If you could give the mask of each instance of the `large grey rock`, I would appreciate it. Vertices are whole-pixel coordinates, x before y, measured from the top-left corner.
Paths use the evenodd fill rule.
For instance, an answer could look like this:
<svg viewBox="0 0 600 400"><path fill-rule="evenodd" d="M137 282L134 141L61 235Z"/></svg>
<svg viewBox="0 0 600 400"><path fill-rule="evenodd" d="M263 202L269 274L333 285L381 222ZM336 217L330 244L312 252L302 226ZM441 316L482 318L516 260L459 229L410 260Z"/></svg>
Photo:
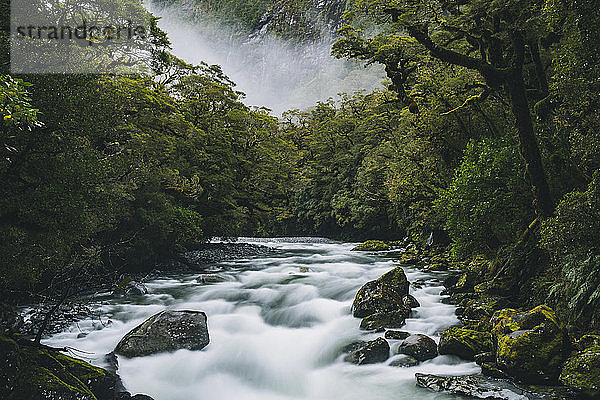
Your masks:
<svg viewBox="0 0 600 400"><path fill-rule="evenodd" d="M409 283L402 268L398 267L381 276L379 279L367 283L359 290L353 303L352 309L354 317L363 318L376 313L389 312L395 311L404 307L404 298L408 295L409 289Z"/></svg>
<svg viewBox="0 0 600 400"><path fill-rule="evenodd" d="M400 345L398 349L398 353L408 355L420 361L425 361L434 358L438 355L437 346L435 341L427 336L422 334L415 334L417 335L412 335L405 339Z"/></svg>
<svg viewBox="0 0 600 400"><path fill-rule="evenodd" d="M355 348L345 357L345 361L360 365L378 363L386 361L389 357L390 346L384 338L378 338L378 339L361 344L357 343Z"/></svg>
<svg viewBox="0 0 600 400"><path fill-rule="evenodd" d="M205 313L197 311L173 311L167 310L153 316L127 334L117 345L115 352L128 357L139 357L164 352L175 351L181 349L200 350L209 344L209 334L207 326L207 318Z"/></svg>
<svg viewBox="0 0 600 400"><path fill-rule="evenodd" d="M526 389L520 387L516 384L507 380L491 379L479 374L475 375L457 376L441 376L416 373L416 385L437 392L445 392L453 394L466 396L472 398L495 400L569 400L575 398L572 393L563 387L538 387L530 386Z"/></svg>

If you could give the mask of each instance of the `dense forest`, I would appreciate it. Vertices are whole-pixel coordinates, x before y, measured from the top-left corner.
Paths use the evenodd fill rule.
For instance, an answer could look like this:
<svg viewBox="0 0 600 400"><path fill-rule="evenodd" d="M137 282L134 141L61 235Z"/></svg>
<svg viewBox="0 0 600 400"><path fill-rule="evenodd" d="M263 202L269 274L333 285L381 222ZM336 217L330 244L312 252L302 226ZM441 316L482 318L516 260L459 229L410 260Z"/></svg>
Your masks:
<svg viewBox="0 0 600 400"><path fill-rule="evenodd" d="M170 53L168 37L154 25L151 67L146 73L120 75L68 74L10 74L8 53L9 27L4 23L0 109L3 121L0 151L0 292L3 302L46 301L77 290L89 282L112 284L123 272L142 271L215 237L309 235L348 240L411 238L424 241L433 230L449 233L451 254L457 260L483 255L492 261L489 273L513 282L513 294L526 304L551 303L578 328L591 329L600 325L600 100L600 19L594 2L577 0L356 1L345 3L339 38L332 50L335 56L384 65L388 79L385 88L369 93L351 93L275 117L266 109L244 105L244 96L218 66L187 64ZM310 2L213 2L197 0L197 8L213 7L249 30L261 27L264 14L304 13ZM311 38L310 24L272 28L279 35ZM342 17L338 1L326 18ZM7 21L9 2L3 1L2 16ZM136 1L128 1L128 6L143 7Z"/></svg>

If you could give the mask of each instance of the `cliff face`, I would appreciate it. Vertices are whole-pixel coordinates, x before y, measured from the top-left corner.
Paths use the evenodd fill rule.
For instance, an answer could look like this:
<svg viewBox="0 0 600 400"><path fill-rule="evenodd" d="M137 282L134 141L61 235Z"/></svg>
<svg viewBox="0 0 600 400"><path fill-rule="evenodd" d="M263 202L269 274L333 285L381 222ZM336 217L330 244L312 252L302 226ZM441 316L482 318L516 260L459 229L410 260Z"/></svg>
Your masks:
<svg viewBox="0 0 600 400"><path fill-rule="evenodd" d="M200 22L207 19L216 20L220 23L234 29L238 35L247 37L253 40L264 38L267 34L271 34L287 41L317 41L333 37L337 29L341 26L342 18L346 5L346 0L280 0L275 2L263 0L153 0L152 3L160 7L175 7L188 17L189 21Z"/></svg>
<svg viewBox="0 0 600 400"><path fill-rule="evenodd" d="M239 89L247 94L246 104L270 107L277 115L291 108L305 108L343 92L350 93L360 90L372 90L379 87L384 74L381 68L370 66L366 68L360 63L334 59L331 55L331 46L335 42L346 6L346 0L279 0L275 2L263 0L152 0L148 8L161 19L158 25L169 35L175 55L191 63L203 62L221 65L225 73L237 84Z"/></svg>

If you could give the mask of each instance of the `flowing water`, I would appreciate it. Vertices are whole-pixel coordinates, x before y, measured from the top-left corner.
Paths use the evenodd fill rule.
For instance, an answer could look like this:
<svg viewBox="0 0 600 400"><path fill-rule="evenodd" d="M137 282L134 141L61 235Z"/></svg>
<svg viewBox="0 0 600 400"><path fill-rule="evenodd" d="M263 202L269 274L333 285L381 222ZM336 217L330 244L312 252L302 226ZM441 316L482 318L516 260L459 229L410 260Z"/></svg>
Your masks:
<svg viewBox="0 0 600 400"><path fill-rule="evenodd" d="M374 255L350 251L352 244L313 239L272 239L259 242L278 250L272 254L212 265L212 270L229 279L225 282L209 285L196 282L197 275L167 277L148 283L149 294L135 299L105 299L97 304L98 318L78 323L68 331L48 338L47 345L76 347L80 357L99 363L105 353L109 353L126 333L152 315L164 309L205 311L207 315L211 341L203 351L181 351L133 359L119 358L119 372L129 392L150 394L157 400L227 400L241 398L248 400L346 400L449 399L453 397L416 388L414 374L418 372L457 375L480 372L476 364L462 361L452 356L441 356L410 368L388 366L393 357L383 364L356 366L343 361L342 347L358 340L370 340L383 335L359 331L360 320L351 316L351 303L358 289L366 282L377 278L395 266L393 261ZM410 282L424 282L424 286L411 285L411 292L421 303L402 330L429 335L437 341L441 331L457 322L454 306L442 304L440 277L407 267L405 271ZM389 341L393 353L400 341Z"/></svg>

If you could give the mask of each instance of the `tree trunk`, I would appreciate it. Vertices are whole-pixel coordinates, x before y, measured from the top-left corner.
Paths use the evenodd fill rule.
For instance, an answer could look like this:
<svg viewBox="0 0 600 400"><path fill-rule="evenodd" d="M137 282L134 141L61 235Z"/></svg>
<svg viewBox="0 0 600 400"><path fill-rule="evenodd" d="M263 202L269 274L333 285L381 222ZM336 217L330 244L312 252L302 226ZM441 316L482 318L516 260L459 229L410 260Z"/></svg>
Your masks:
<svg viewBox="0 0 600 400"><path fill-rule="evenodd" d="M526 89L522 75L519 70L507 80L506 84L511 101L512 110L515 117L520 143L522 155L525 161L526 169L532 188L534 199L534 205L537 215L543 217L548 217L553 214L554 206L545 174L538 145L535 135L532 119L527 98Z"/></svg>

